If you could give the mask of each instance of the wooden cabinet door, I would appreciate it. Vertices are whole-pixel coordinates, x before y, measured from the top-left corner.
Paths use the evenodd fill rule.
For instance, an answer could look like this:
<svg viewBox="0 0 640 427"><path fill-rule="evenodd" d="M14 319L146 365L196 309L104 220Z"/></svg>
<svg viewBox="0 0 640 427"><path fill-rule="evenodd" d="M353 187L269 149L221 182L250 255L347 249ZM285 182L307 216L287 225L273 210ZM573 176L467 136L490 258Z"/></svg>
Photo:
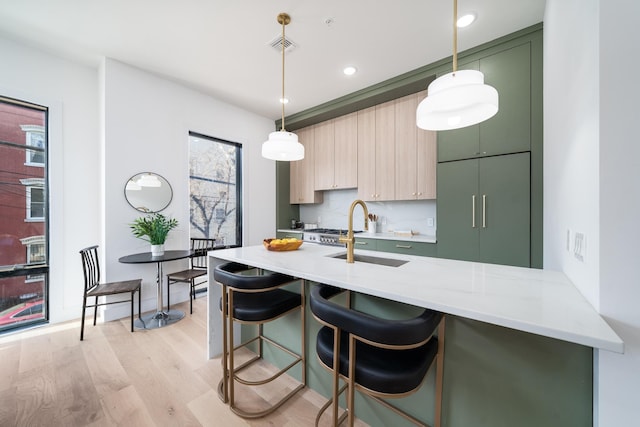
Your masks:
<svg viewBox="0 0 640 427"><path fill-rule="evenodd" d="M375 200L382 201L395 200L395 101L390 101L385 103L375 106L375 171L376 195Z"/></svg>
<svg viewBox="0 0 640 427"><path fill-rule="evenodd" d="M315 164L314 180L316 190L327 190L335 188L334 171L334 120L328 120L314 126Z"/></svg>
<svg viewBox="0 0 640 427"><path fill-rule="evenodd" d="M310 127L301 129L296 132L300 142L305 148L305 156L302 160L291 162L290 167L290 203L294 204L313 203L322 203L322 193L315 191L314 182L314 131L313 126Z"/></svg>
<svg viewBox="0 0 640 427"><path fill-rule="evenodd" d="M342 189L349 188L356 188L358 184L358 136L357 113L355 112L334 119L334 188Z"/></svg>
<svg viewBox="0 0 640 427"><path fill-rule="evenodd" d="M479 173L480 181L478 197L480 202L478 212L484 214L484 218L480 218L479 260L482 262L530 267L530 153L520 153L486 158L479 161Z"/></svg>
<svg viewBox="0 0 640 427"><path fill-rule="evenodd" d="M433 131L429 131L417 129L417 149L416 153L417 167L416 185L417 193L417 199L425 200L428 199L437 199L437 193L436 174L437 166L437 133Z"/></svg>
<svg viewBox="0 0 640 427"><path fill-rule="evenodd" d="M437 183L438 187L437 214L438 223L437 232L437 247L438 257L470 261L475 261L479 260L478 211L478 178L479 168L477 159L438 163L437 170Z"/></svg>
<svg viewBox="0 0 640 427"><path fill-rule="evenodd" d="M418 128L416 122L416 110L419 103L426 95L426 90L396 100L395 111L395 152L396 156L395 169L395 200L415 200L434 199L436 195L436 170L437 158L436 133L432 131L426 131Z"/></svg>
<svg viewBox="0 0 640 427"><path fill-rule="evenodd" d="M416 111L418 104L417 94L414 94L397 99L395 103L395 200L415 200L417 197L417 184L418 164L416 156L418 148L417 145L417 138Z"/></svg>
<svg viewBox="0 0 640 427"><path fill-rule="evenodd" d="M375 107L371 107L357 112L357 150L358 198L367 201L374 201L376 194L376 131L375 127L376 111Z"/></svg>

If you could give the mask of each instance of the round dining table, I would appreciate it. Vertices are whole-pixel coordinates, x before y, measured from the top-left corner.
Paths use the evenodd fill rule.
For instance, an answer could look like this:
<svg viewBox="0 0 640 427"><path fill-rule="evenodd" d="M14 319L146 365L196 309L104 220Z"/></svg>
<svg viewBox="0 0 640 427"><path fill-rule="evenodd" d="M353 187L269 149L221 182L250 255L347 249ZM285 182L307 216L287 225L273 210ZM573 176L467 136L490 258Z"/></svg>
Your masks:
<svg viewBox="0 0 640 427"><path fill-rule="evenodd" d="M176 322L185 317L185 312L178 310L163 310L163 270L162 265L164 262L188 258L194 255L194 250L166 250L163 255L153 256L151 252L137 253L121 257L118 261L122 263L133 264L140 264L157 263L157 307L156 312L142 316L135 320L134 326L143 329L154 329L166 326Z"/></svg>

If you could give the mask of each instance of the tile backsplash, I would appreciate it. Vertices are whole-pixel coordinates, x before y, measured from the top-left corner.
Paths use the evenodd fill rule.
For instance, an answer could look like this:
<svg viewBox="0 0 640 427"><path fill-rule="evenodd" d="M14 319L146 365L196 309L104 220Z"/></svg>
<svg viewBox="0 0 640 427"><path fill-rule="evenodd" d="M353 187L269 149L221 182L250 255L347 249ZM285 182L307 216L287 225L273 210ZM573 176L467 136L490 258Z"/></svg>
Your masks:
<svg viewBox="0 0 640 427"><path fill-rule="evenodd" d="M435 235L437 226L436 215L436 200L421 200L414 201L366 202L369 212L378 215L378 232L384 232L402 230L412 230L422 234ZM351 204L357 197L357 190L333 190L324 192L324 200L323 204L307 205L300 205L300 220L306 223L317 223L318 227L325 228L347 228L348 222L348 211ZM354 230L363 230L363 212L361 207L357 206L354 211ZM434 219L432 227L429 218Z"/></svg>

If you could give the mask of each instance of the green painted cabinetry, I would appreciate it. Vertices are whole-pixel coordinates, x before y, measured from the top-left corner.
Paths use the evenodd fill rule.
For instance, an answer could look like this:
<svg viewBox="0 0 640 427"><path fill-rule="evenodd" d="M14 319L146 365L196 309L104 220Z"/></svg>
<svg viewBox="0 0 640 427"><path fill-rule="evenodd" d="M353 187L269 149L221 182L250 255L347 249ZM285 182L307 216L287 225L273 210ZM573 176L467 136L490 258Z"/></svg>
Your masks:
<svg viewBox="0 0 640 427"><path fill-rule="evenodd" d="M443 163L438 164L438 202L437 207L438 223L438 257L527 267L531 264L530 249L530 153L523 153Z"/></svg>
<svg viewBox="0 0 640 427"><path fill-rule="evenodd" d="M383 239L377 241L377 248L379 251L404 254L419 256L436 256L436 244L422 242L418 242L399 240L381 240Z"/></svg>
<svg viewBox="0 0 640 427"><path fill-rule="evenodd" d="M456 130L438 132L438 160L439 162L527 151L531 149L531 46L528 42L468 63L459 68L464 69L478 69L484 73L486 83L496 88L499 94L499 111L494 117L480 124Z"/></svg>
<svg viewBox="0 0 640 427"><path fill-rule="evenodd" d="M376 250L378 250L377 246L378 240L374 239L370 239L366 238L356 237L355 240L355 249Z"/></svg>

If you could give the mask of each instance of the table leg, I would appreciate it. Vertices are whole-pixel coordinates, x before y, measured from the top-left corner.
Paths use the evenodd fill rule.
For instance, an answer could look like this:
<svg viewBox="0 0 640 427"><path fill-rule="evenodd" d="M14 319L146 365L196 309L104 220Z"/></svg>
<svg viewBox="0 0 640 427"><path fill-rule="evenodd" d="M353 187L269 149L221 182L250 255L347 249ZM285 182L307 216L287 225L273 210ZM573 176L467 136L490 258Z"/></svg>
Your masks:
<svg viewBox="0 0 640 427"><path fill-rule="evenodd" d="M184 311L176 310L172 310L164 311L163 306L163 275L162 262L157 262L157 311L154 313L145 315L135 321L134 325L139 328L144 329L154 329L166 326L181 320L185 315Z"/></svg>

